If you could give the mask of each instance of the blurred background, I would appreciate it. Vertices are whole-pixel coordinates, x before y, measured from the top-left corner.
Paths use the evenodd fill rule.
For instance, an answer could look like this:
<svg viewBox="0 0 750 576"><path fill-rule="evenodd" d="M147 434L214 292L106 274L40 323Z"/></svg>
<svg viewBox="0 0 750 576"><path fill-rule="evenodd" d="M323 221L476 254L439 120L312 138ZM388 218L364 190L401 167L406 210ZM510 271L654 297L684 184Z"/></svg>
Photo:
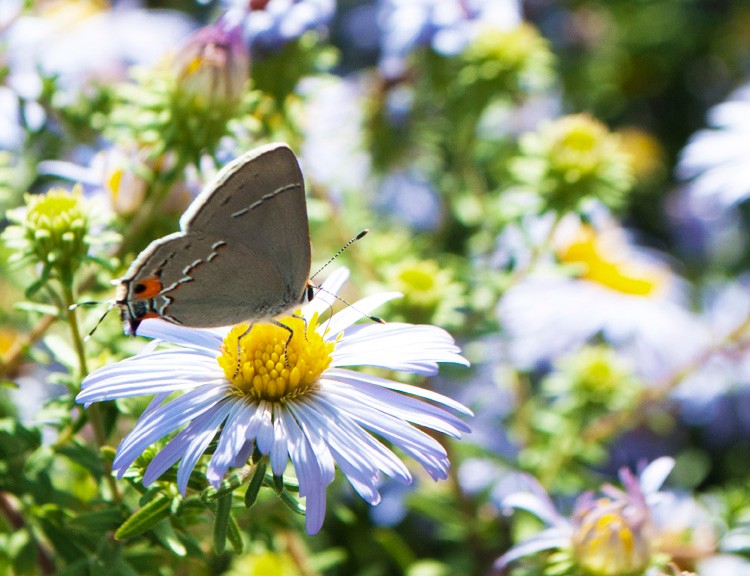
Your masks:
<svg viewBox="0 0 750 576"><path fill-rule="evenodd" d="M750 574L750 361L749 209L750 174L750 5L747 1L651 0L256 0L216 2L1 1L0 6L0 203L3 207L0 290L0 501L0 568L4 574L94 574L117 561L117 573L182 574L386 575L521 574L577 575ZM365 226L372 232L337 261L351 269L351 299L380 290L398 290L405 296L376 313L387 320L440 325L456 338L472 368L447 366L431 381L415 380L473 408L472 435L445 443L453 465L450 479L436 484L423 474L409 487L384 479L382 503L371 509L340 479L329 488L330 509L322 533L309 538L273 494L236 516L246 544L242 553L210 550L210 512L174 510L161 526L123 543L110 535L140 504L136 489L127 504L112 502L102 490L101 465L108 448L94 445L75 399L86 358L89 370L136 353L146 341L126 338L113 314L82 348L81 338L95 325L104 308L67 309L75 301L112 299L111 283L152 239L176 230L179 216L208 180L228 161L258 144L284 140L298 153L306 181L315 270ZM105 412L109 442L115 447L147 402L116 402Z"/></svg>

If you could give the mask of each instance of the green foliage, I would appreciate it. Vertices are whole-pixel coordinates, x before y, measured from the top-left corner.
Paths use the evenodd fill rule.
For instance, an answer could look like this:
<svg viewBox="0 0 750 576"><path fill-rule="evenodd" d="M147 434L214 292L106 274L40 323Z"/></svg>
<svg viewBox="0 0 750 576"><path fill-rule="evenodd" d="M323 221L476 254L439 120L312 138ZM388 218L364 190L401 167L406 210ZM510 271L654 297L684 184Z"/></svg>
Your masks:
<svg viewBox="0 0 750 576"><path fill-rule="evenodd" d="M349 54L368 45L357 10L365 12L367 27L383 26L364 2L338 2L339 19L301 30L304 12L294 14L272 47L219 41L212 5L179 6L206 24L154 65L133 64L130 51L99 71L72 44L96 54L85 26L107 33L118 12L98 2L23 3L0 27L12 33L0 40L9 57L0 57L0 203L3 209L0 296L0 575L91 574L342 576L489 574L497 557L545 529L526 513L509 520L502 500L531 474L564 508L575 496L613 480L616 467L669 451L678 463L670 481L705 505L711 526L691 517L662 539L678 534L681 547L630 557L617 546L654 535L612 514L592 523L586 537L527 557L507 568L515 576L625 576L701 572L700 560L721 550L739 561L750 558L750 500L747 489L747 421L725 405L743 406L749 320L740 302L712 309L717 278L729 285L746 272L744 263L727 269L721 261L694 265L689 287L673 273L682 246L697 240L672 231L670 219L688 209L673 196L672 162L708 107L742 77L750 12L739 0L709 8L686 0L528 3L526 22L481 22L470 1L437 0L441 7L458 6L460 26L446 25L437 7L426 23L404 17L399 23L418 27L395 75L375 66L372 52ZM184 495L177 490L178 464L144 487L148 467L174 437L155 442L118 478L111 472L117 448L151 399L127 398L83 408L75 403L83 378L96 368L134 356L144 342L127 338L103 307L73 308L80 301L112 302L114 282L149 241L177 230L179 215L221 165L258 144L286 140L303 161L315 262L323 263L365 226L373 232L339 257L353 272L346 302L381 290L403 294L372 313L391 323L435 324L450 331L472 363L471 370L443 369L439 378L410 377L409 383L435 389L472 406L475 434L446 446L452 467L437 484L411 464L412 484L403 488L384 478L380 508L370 508L339 477L328 489L328 517L318 537L302 535L307 502L291 469L276 477L257 451L212 487L206 476L215 441L198 460ZM639 301L655 318L660 309L678 307L706 330L666 344L674 355L651 357L627 340L633 319L622 313L617 326L599 326L561 353L553 346L590 324L587 303L572 317L551 290L530 305L521 327L534 326L537 308L562 319L555 329L534 337L555 352L525 363L516 354L513 324L497 311L506 295L547 277L584 283L621 300L608 300L607 311ZM639 268L603 240L602 212L619 234L618 216L650 236L668 255ZM689 422L673 392L694 377L693 394L709 408ZM44 53L26 67L23 25L39 26ZM320 79L344 93L340 101L315 102ZM277 0L253 0L248 18L276 18L265 10ZM436 41L438 31L464 36L452 51ZM571 222L591 237L563 247ZM618 551L615 561L602 563L601 541ZM669 283L648 274L658 267L679 297L663 297ZM384 182L394 175L398 190L386 197ZM328 105L334 112L323 127L317 114ZM741 225L733 237L742 252L746 233ZM738 323L729 332L715 332L735 315ZM643 346L656 349L664 336L659 332ZM141 42L139 30L128 30L128 42ZM726 380L740 392L717 391ZM56 70L50 54L70 65ZM315 3L300 0L294 5L310 11ZM346 69L354 61L368 64L352 72ZM250 35L246 20L234 32Z"/></svg>

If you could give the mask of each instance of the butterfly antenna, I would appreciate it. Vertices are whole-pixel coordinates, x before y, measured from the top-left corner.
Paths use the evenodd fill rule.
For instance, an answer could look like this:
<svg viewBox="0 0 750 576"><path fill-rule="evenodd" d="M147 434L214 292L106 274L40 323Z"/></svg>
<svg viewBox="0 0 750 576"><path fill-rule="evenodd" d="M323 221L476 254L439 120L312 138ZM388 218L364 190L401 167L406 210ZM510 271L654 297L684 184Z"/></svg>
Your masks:
<svg viewBox="0 0 750 576"><path fill-rule="evenodd" d="M88 341L105 318L109 313L117 304L111 300L107 309L97 322L90 332L85 336L83 340L84 342ZM86 301L71 305L68 309L72 311L82 306L90 306L103 304L105 302L91 301Z"/></svg>
<svg viewBox="0 0 750 576"><path fill-rule="evenodd" d="M350 246L355 242L363 238L369 231L369 229L363 229L358 235L351 239L338 250L333 257L332 257L309 278L312 280L329 265L339 256Z"/></svg>
<svg viewBox="0 0 750 576"><path fill-rule="evenodd" d="M320 291L324 292L359 313L373 322L380 324L385 324L386 322L382 319L376 316L370 315L363 312L353 305L346 300L340 297L336 294L327 290L321 286L314 286L314 288Z"/></svg>

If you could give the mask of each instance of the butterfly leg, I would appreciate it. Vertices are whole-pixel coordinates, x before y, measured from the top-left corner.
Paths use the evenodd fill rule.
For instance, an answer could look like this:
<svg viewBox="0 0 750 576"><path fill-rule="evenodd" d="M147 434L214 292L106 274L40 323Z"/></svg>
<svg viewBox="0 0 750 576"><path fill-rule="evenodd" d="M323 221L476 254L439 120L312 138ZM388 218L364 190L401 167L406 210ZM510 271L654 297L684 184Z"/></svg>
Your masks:
<svg viewBox="0 0 750 576"><path fill-rule="evenodd" d="M304 333L305 339L309 344L309 340L307 337L307 333L308 325L307 320L304 316L296 314L297 313L293 313L290 315L294 318L302 320L304 324L305 328Z"/></svg>
<svg viewBox="0 0 750 576"><path fill-rule="evenodd" d="M238 337L237 342L237 364L233 378L234 378L238 375L241 368L241 342L242 338L249 334L252 328L253 328L253 324L250 324L246 330Z"/></svg>
<svg viewBox="0 0 750 576"><path fill-rule="evenodd" d="M286 368L289 368L288 355L287 356L288 347L294 335L294 331L288 326L272 318L271 323L289 332L289 335L285 343L283 356L284 358L284 364Z"/></svg>

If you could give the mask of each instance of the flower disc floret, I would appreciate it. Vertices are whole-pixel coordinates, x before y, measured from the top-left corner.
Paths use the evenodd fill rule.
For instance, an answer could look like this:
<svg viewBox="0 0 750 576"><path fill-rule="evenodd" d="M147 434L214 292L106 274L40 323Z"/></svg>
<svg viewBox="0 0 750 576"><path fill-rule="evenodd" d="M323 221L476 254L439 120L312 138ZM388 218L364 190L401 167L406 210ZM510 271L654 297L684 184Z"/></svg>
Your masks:
<svg viewBox="0 0 750 576"><path fill-rule="evenodd" d="M595 576L630 576L642 573L648 565L652 551L650 540L652 536L646 510L628 503L613 501L607 498L600 498L576 513L573 521L575 529L573 537L574 555L579 566L588 574Z"/></svg>
<svg viewBox="0 0 750 576"><path fill-rule="evenodd" d="M218 361L227 378L239 394L255 400L279 401L303 394L315 385L320 376L330 365L334 344L326 342L316 330L318 317L316 314L308 323L301 317L291 316L283 319L281 323L288 327L292 333L276 324L256 324L248 332L248 324L241 324L234 327L225 338ZM238 366L238 350L239 354L239 371Z"/></svg>

